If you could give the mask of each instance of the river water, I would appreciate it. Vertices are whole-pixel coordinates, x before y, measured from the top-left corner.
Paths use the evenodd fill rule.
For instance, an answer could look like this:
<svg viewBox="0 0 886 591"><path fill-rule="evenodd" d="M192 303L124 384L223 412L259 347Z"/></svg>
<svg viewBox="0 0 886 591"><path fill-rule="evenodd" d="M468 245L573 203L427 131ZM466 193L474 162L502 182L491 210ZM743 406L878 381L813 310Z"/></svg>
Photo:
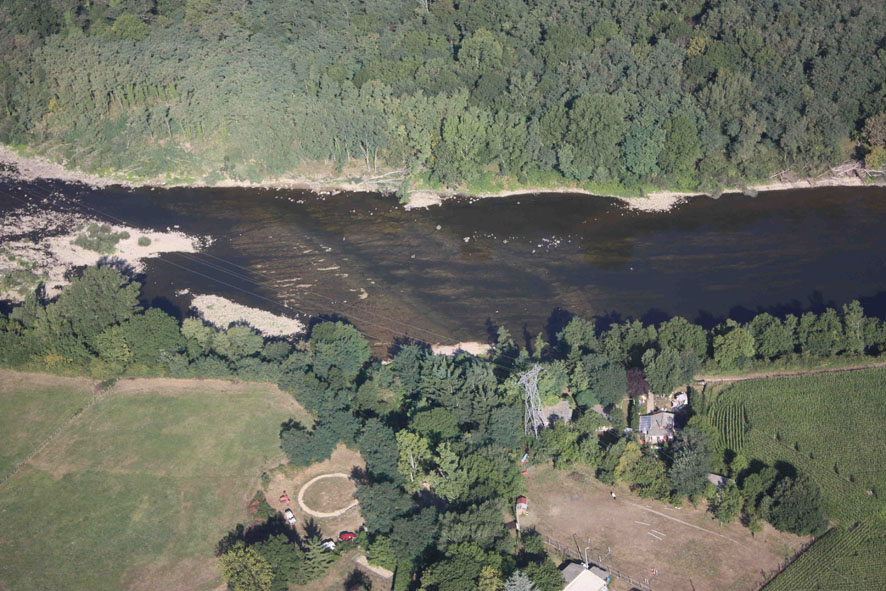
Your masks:
<svg viewBox="0 0 886 591"><path fill-rule="evenodd" d="M370 336L380 349L402 335L433 342L486 340L490 327L505 325L518 340L558 325L570 314L599 318L602 323L629 316L655 322L677 314L709 325L729 315L742 321L755 311L795 312L859 298L871 314L886 315L886 188L825 188L709 198L694 198L665 213L633 211L615 199L561 194L478 200L459 198L425 210L404 210L393 197L367 193L321 196L301 191L241 189L99 189L41 181L0 186L0 208L4 211L21 206L9 194L42 199L54 190L66 197L45 199L45 206L155 230L174 227L193 235L211 235L215 241L200 254L169 254L150 261L142 279L147 300L180 313L189 306L190 297L176 292L212 293L273 312L346 317Z"/></svg>

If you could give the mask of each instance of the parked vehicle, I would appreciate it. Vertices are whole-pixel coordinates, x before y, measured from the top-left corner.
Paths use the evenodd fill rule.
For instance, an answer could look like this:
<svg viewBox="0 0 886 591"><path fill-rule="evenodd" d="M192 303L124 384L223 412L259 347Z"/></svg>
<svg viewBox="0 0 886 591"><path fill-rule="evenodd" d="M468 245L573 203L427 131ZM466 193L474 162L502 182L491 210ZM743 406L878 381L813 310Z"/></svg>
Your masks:
<svg viewBox="0 0 886 591"><path fill-rule="evenodd" d="M286 519L290 526L295 526L297 521L295 516L290 508L286 508L284 512L284 515Z"/></svg>
<svg viewBox="0 0 886 591"><path fill-rule="evenodd" d="M344 531L340 533L339 538L340 541L350 541L355 539L356 535L355 533L348 531Z"/></svg>
<svg viewBox="0 0 886 591"><path fill-rule="evenodd" d="M321 544L321 547L326 550L330 551L334 551L336 547L335 541L330 538L329 539L323 540Z"/></svg>

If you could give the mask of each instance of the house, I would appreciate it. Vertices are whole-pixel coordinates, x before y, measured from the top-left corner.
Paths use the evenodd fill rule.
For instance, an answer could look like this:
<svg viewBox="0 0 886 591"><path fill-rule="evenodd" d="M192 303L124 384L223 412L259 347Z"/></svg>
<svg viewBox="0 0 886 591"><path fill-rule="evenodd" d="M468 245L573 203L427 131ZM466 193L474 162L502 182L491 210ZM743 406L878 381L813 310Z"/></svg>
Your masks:
<svg viewBox="0 0 886 591"><path fill-rule="evenodd" d="M528 513L528 499L524 496L519 496L516 500L516 507L515 505L517 515L526 514Z"/></svg>
<svg viewBox="0 0 886 591"><path fill-rule="evenodd" d="M650 444L654 445L664 442L673 440L675 431L675 417L674 413L665 411L661 411L639 416L639 422L640 440L642 444Z"/></svg>
<svg viewBox="0 0 886 591"><path fill-rule="evenodd" d="M608 588L605 571L597 567L585 568L582 564L574 563L570 563L561 571L565 584L563 591L608 591Z"/></svg>

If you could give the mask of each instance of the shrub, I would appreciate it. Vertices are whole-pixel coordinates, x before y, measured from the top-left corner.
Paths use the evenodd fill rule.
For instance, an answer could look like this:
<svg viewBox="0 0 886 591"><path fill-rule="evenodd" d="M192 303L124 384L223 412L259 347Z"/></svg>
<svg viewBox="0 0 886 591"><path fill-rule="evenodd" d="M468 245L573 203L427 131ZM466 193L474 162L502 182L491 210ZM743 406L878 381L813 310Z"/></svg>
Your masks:
<svg viewBox="0 0 886 591"><path fill-rule="evenodd" d="M142 237L139 237L137 242L139 246L146 247L150 245L151 243L151 239L145 236L140 236Z"/></svg>
<svg viewBox="0 0 886 591"><path fill-rule="evenodd" d="M109 225L105 224L98 225L94 223L87 226L85 233L80 234L72 243L85 249L105 254L113 254L116 244L121 240L127 239L131 236L126 231L115 233Z"/></svg>

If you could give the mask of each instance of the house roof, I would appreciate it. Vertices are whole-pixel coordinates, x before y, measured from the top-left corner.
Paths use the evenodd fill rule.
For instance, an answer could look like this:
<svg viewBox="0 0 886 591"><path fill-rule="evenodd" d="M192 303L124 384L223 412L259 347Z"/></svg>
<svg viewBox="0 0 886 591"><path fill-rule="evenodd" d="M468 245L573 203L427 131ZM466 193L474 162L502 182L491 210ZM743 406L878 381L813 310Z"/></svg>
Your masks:
<svg viewBox="0 0 886 591"><path fill-rule="evenodd" d="M562 575L566 584L563 591L601 591L607 588L607 584L605 580L596 574L585 568L580 564L575 563L571 563L562 570Z"/></svg>
<svg viewBox="0 0 886 591"><path fill-rule="evenodd" d="M664 436L673 434L674 426L674 414L669 412L658 412L647 415L640 416L639 430L645 434L652 436Z"/></svg>
<svg viewBox="0 0 886 591"><path fill-rule="evenodd" d="M560 419L567 423L571 421L573 412L568 400L562 400L555 404L550 406L546 406L541 409L541 412L545 425L551 425L555 420Z"/></svg>
<svg viewBox="0 0 886 591"><path fill-rule="evenodd" d="M707 480L718 487L724 487L729 480L724 476L712 473L707 474Z"/></svg>

